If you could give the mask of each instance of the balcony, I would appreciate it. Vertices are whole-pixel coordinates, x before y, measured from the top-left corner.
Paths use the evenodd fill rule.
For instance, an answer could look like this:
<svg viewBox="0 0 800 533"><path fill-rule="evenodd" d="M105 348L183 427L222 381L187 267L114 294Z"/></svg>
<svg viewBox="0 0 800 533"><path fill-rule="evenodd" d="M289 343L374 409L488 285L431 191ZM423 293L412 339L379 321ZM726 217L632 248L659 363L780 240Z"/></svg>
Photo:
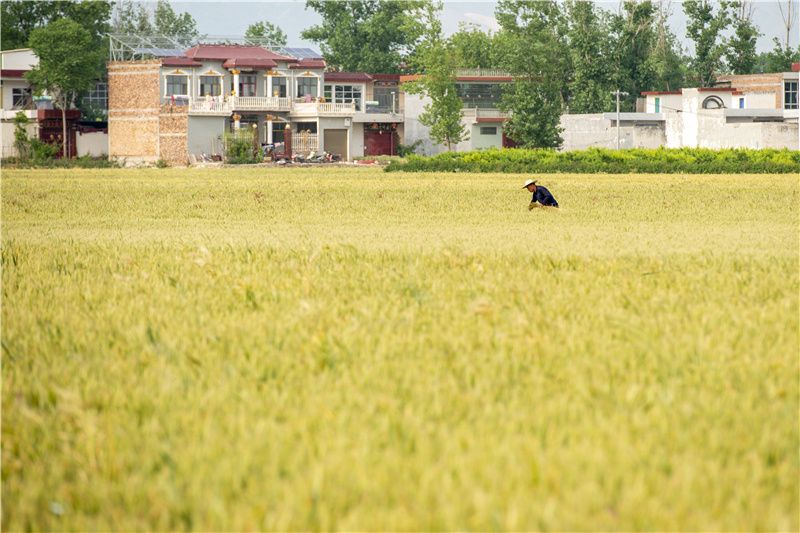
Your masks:
<svg viewBox="0 0 800 533"><path fill-rule="evenodd" d="M292 109L292 114L299 116L352 116L356 111L354 103L349 103L307 102L303 101L294 103Z"/></svg>
<svg viewBox="0 0 800 533"><path fill-rule="evenodd" d="M500 69L478 68L471 69L456 69L456 77L482 78L510 78L511 74L507 71Z"/></svg>
<svg viewBox="0 0 800 533"><path fill-rule="evenodd" d="M495 108L480 108L474 107L472 108L466 108L462 109L462 116L466 119L474 123L487 122L501 122L509 117L507 114Z"/></svg>
<svg viewBox="0 0 800 533"><path fill-rule="evenodd" d="M232 103L233 109L239 111L290 111L292 106L290 98L276 97L232 97Z"/></svg>
<svg viewBox="0 0 800 533"><path fill-rule="evenodd" d="M230 115L233 112L229 102L213 100L192 100L189 104L189 113L193 115L224 116Z"/></svg>

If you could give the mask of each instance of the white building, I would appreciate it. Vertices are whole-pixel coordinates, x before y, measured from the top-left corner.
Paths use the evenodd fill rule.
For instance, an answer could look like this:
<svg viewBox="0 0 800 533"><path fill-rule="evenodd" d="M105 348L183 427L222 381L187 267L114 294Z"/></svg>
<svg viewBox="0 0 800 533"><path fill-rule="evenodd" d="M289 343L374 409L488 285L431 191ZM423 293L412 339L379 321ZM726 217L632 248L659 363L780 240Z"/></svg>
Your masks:
<svg viewBox="0 0 800 533"><path fill-rule="evenodd" d="M692 147L713 148L779 148L800 149L800 131L798 127L798 77L800 64L794 64L792 72L720 77L716 88L686 88L675 92L644 92L644 110L633 113L620 113L618 133L616 113L577 115L563 115L561 121L565 150L583 149L591 147L615 147L619 133L620 148Z"/></svg>

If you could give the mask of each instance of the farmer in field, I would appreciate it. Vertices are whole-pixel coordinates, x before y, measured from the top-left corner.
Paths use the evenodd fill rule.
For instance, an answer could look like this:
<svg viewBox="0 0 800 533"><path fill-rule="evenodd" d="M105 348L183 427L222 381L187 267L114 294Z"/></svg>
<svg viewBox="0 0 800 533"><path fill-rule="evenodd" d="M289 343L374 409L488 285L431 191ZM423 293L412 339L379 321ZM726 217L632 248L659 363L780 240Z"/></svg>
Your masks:
<svg viewBox="0 0 800 533"><path fill-rule="evenodd" d="M527 180L523 187L533 194L531 201L528 207L531 211L534 207L538 207L537 203L543 206L555 207L558 208L559 206L556 200L547 188L537 184L535 180Z"/></svg>

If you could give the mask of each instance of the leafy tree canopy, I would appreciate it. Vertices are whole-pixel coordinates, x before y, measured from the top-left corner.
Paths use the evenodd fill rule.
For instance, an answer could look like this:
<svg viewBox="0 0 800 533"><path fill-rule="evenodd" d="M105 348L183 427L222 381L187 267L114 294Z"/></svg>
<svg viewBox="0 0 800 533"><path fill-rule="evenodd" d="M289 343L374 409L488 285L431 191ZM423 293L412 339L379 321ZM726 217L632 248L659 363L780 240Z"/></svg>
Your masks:
<svg viewBox="0 0 800 533"><path fill-rule="evenodd" d="M78 2L65 0L43 1L3 0L0 4L0 46L4 50L28 47L30 35L35 29L47 26L50 22L63 18L69 18L81 25L90 35L94 47L105 46L104 36L108 31L112 5L111 2L86 0Z"/></svg>
<svg viewBox="0 0 800 533"><path fill-rule="evenodd" d="M305 39L318 43L328 64L342 71L358 71L396 73L402 70L404 59L413 49L422 34L423 29L419 16L420 11L428 2L421 0L354 0L345 2L317 0L308 0L306 6L322 15L322 23L304 30L301 35Z"/></svg>
<svg viewBox="0 0 800 533"><path fill-rule="evenodd" d="M722 34L730 24L730 18L729 14L730 2L724 1L719 4L717 11L710 0L685 0L683 4L683 10L687 17L687 37L693 41L695 46L695 54L691 61L692 74L700 87L712 87L716 79L715 75L719 70L722 64L722 58L728 46Z"/></svg>
<svg viewBox="0 0 800 533"><path fill-rule="evenodd" d="M142 3L123 0L116 4L113 22L113 31L117 33L161 34L173 37L182 44L187 46L194 44L200 34L195 19L187 12L176 13L168 0L158 0L153 11L152 15Z"/></svg>
<svg viewBox="0 0 800 533"><path fill-rule="evenodd" d="M62 119L64 119L65 112L74 102L79 93L90 88L96 80L96 67L102 52L93 46L92 34L78 23L68 18L63 18L50 23L44 27L33 30L29 38L29 44L39 59L39 65L25 75L37 91L47 91L53 98L55 103L62 111ZM64 129L63 139L64 154L67 154L66 120L62 120Z"/></svg>
<svg viewBox="0 0 800 533"><path fill-rule="evenodd" d="M437 143L446 145L449 151L468 136L461 119L461 112L463 105L456 88L456 56L452 52L452 44L443 38L441 24L438 15L442 5L429 3L424 9L424 34L415 54L417 65L424 74L418 81L405 84L404 89L411 94L420 94L430 98L430 103L426 104L419 118L420 122L430 128L430 137Z"/></svg>
<svg viewBox="0 0 800 533"><path fill-rule="evenodd" d="M245 37L266 44L277 46L285 46L287 43L287 37L284 31L278 26L268 21L260 21L250 25L245 32Z"/></svg>
<svg viewBox="0 0 800 533"><path fill-rule="evenodd" d="M491 68L496 66L497 64L493 48L493 35L483 31L475 25L469 25L461 23L457 32L450 36L451 52L458 67L467 68Z"/></svg>

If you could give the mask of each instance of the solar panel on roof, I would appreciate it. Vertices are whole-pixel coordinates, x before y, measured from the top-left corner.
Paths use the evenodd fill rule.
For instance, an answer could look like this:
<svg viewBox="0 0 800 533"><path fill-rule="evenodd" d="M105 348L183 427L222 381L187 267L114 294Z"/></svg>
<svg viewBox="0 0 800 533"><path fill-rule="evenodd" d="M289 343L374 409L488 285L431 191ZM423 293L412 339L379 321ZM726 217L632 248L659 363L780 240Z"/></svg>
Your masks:
<svg viewBox="0 0 800 533"><path fill-rule="evenodd" d="M280 49L278 53L279 53L300 59L308 58L311 59L321 59L322 55L314 50L309 48L284 47Z"/></svg>
<svg viewBox="0 0 800 533"><path fill-rule="evenodd" d="M151 55L157 57L164 57L183 56L183 49L164 48L148 47L138 47L134 49L135 53Z"/></svg>

